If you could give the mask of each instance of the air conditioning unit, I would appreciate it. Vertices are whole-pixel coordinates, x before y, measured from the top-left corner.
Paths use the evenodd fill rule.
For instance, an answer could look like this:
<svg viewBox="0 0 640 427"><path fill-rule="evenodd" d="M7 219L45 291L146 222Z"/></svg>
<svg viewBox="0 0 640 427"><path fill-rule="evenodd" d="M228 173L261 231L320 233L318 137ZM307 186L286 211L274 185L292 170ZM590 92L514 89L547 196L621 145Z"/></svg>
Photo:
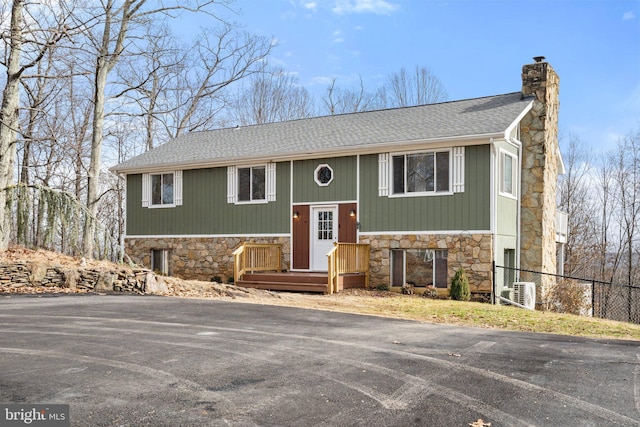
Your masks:
<svg viewBox="0 0 640 427"><path fill-rule="evenodd" d="M513 282L514 294L514 301L519 304L531 310L535 309L536 296L536 292L535 283L531 282Z"/></svg>

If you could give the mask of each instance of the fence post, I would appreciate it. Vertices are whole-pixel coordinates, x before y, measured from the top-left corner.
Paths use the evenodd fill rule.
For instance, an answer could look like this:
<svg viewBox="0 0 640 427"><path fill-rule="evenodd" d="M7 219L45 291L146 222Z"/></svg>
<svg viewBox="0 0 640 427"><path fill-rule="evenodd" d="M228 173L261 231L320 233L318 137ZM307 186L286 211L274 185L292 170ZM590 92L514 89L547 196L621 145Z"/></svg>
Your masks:
<svg viewBox="0 0 640 427"><path fill-rule="evenodd" d="M592 280L591 285L592 283L591 300L591 307L592 317L596 318L595 303L595 280Z"/></svg>
<svg viewBox="0 0 640 427"><path fill-rule="evenodd" d="M491 300L493 305L497 304L496 303L496 265L495 261L496 260L492 261L492 274L493 272L492 281L492 293Z"/></svg>

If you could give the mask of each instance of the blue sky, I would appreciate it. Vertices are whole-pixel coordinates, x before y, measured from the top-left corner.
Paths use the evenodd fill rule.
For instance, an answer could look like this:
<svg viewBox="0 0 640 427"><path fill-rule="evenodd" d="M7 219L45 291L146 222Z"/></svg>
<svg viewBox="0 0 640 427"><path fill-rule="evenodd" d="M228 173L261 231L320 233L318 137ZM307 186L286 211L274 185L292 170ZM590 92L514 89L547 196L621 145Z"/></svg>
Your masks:
<svg viewBox="0 0 640 427"><path fill-rule="evenodd" d="M496 1L363 0L238 0L231 6L239 12L232 17L250 32L274 38L278 42L268 62L297 75L301 84L318 97L322 95L331 79L336 78L339 88L356 86L361 75L367 89L376 89L388 74L403 67L427 66L442 80L451 100L470 98L519 91L521 87L521 66L532 61L533 56L543 55L560 76L560 131L566 142L568 135L573 134L597 151L607 149L621 136L640 128L640 1L504 0Z"/></svg>

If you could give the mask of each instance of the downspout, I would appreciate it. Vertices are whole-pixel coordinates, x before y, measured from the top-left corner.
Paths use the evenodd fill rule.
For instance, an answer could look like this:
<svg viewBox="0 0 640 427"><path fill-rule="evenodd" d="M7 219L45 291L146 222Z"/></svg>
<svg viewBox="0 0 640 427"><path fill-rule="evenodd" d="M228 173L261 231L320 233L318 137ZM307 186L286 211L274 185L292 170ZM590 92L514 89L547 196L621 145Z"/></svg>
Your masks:
<svg viewBox="0 0 640 427"><path fill-rule="evenodd" d="M359 153L356 157L357 166L356 164L356 243L360 243L360 165L361 157Z"/></svg>
<svg viewBox="0 0 640 427"><path fill-rule="evenodd" d="M127 200L128 176L128 174L124 174L124 190L123 194L124 200L124 206L125 206L123 214L123 231L120 237L120 242L121 261L122 263L126 259L125 246L125 240L127 233L127 216L128 206L126 202Z"/></svg>
<svg viewBox="0 0 640 427"><path fill-rule="evenodd" d="M498 255L497 252L497 197L496 187L496 161L495 159L497 151L497 147L494 138L490 138L490 148L491 152L490 161L490 201L491 199L490 208L490 230L492 234L492 241L494 256L493 255L494 265ZM495 305L496 295L495 296L496 288L496 280L495 273L492 282L492 300Z"/></svg>
<svg viewBox="0 0 640 427"><path fill-rule="evenodd" d="M521 192L522 182L522 142L515 138L509 137L511 138L506 139L517 148L518 152L518 165L517 194L517 219L516 252L515 267L519 269L520 267L520 259L521 237L521 206L522 196Z"/></svg>
<svg viewBox="0 0 640 427"><path fill-rule="evenodd" d="M293 206L294 202L293 195L293 182L294 176L293 169L294 167L293 160L289 160L290 170L290 187L289 189L290 205L288 214L290 218L289 248L290 254L290 261L289 270L293 270L294 260L293 241L294 237L293 235L294 223L295 219L293 217Z"/></svg>

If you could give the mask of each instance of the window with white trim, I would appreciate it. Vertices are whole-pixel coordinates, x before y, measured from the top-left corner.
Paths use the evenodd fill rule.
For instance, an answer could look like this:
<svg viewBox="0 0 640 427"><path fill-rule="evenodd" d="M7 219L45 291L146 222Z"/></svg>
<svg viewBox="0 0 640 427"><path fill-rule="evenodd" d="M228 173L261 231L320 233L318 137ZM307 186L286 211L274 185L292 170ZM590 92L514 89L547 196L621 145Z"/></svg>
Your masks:
<svg viewBox="0 0 640 427"><path fill-rule="evenodd" d="M182 171L171 171L173 172L152 173L142 174L142 207L172 207L182 205Z"/></svg>
<svg viewBox="0 0 640 427"><path fill-rule="evenodd" d="M173 173L167 173L165 174L151 174L151 205L174 205L174 177Z"/></svg>
<svg viewBox="0 0 640 427"><path fill-rule="evenodd" d="M269 163L265 165L241 167L231 166L227 167L227 203L264 203L276 200L276 190L275 186L276 176L276 167L275 163Z"/></svg>
<svg viewBox="0 0 640 427"><path fill-rule="evenodd" d="M439 151L431 151L427 152L392 155L392 175L393 179L392 194L397 195L414 193L423 194L447 193L451 192L451 173L450 169L451 163L450 159L451 155L451 150L443 150Z"/></svg>
<svg viewBox="0 0 640 427"><path fill-rule="evenodd" d="M256 167L238 167L238 202L264 201L266 198L266 166L258 166Z"/></svg>
<svg viewBox="0 0 640 427"><path fill-rule="evenodd" d="M333 178L333 170L330 165L326 164L321 164L315 169L314 174L314 179L316 183L320 186L328 186L332 182Z"/></svg>
<svg viewBox="0 0 640 427"><path fill-rule="evenodd" d="M500 194L510 197L516 197L517 169L516 164L516 156L510 153L500 150Z"/></svg>
<svg viewBox="0 0 640 427"><path fill-rule="evenodd" d="M448 288L448 250L444 249L393 249L391 252L391 286L396 287L400 287L407 283L417 287L433 286L437 288Z"/></svg>

